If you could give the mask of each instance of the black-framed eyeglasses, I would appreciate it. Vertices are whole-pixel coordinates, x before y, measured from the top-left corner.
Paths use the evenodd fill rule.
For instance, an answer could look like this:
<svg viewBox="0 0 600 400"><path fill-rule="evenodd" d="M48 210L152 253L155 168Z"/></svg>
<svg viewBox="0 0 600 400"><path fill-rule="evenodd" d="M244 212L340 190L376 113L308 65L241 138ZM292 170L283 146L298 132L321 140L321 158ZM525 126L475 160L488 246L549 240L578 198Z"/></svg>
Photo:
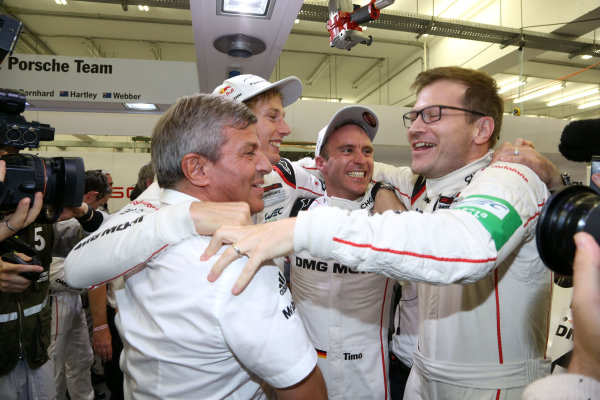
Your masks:
<svg viewBox="0 0 600 400"><path fill-rule="evenodd" d="M403 121L406 128L410 128L411 124L421 115L423 122L427 124L433 123L439 121L442 117L442 109L448 109L457 110L465 112L472 113L483 117L488 116L478 111L466 109L458 107L441 105L432 105L417 111L415 110L407 112L403 116Z"/></svg>

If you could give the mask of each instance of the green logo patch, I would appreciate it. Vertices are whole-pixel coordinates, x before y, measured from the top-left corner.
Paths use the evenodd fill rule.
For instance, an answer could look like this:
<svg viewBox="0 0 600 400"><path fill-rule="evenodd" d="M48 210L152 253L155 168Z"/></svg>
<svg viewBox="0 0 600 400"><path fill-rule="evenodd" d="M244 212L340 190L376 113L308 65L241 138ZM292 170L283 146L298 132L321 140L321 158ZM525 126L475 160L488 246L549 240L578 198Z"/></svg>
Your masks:
<svg viewBox="0 0 600 400"><path fill-rule="evenodd" d="M491 235L495 243L497 251L507 242L510 237L522 224L521 218L517 211L506 201L502 199L490 196L480 195L468 196L454 208L459 209L472 213Z"/></svg>

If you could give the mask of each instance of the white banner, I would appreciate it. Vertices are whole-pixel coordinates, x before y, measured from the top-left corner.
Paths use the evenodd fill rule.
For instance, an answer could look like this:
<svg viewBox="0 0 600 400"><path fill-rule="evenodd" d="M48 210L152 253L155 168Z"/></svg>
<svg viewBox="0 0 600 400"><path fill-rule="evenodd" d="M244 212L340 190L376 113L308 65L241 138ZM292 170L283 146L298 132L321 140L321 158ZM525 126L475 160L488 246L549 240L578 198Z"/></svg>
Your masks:
<svg viewBox="0 0 600 400"><path fill-rule="evenodd" d="M197 92L199 87L196 64L188 62L159 61L74 57L39 55L13 54L0 69L0 88L24 90L28 100L45 100L118 103L133 102L164 104L171 104L179 97Z"/></svg>

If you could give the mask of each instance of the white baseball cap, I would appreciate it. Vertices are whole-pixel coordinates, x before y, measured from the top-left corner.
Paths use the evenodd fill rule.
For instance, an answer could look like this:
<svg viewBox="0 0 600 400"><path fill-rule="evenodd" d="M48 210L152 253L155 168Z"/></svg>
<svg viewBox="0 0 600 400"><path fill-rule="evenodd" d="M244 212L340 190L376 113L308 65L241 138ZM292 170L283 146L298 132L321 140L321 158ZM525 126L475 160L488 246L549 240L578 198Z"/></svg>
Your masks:
<svg viewBox="0 0 600 400"><path fill-rule="evenodd" d="M274 88L278 89L282 96L282 105L285 107L295 102L302 95L302 85L300 80L294 76L288 77L279 81L272 83L258 76L250 74L243 74L227 79L220 85L214 89L213 94L220 94L242 102L268 90Z"/></svg>
<svg viewBox="0 0 600 400"><path fill-rule="evenodd" d="M378 118L374 111L367 107L356 105L347 106L337 111L327 125L320 130L315 149L315 156L319 156L323 145L331 133L340 127L347 124L355 124L362 127L371 140L372 142L376 135L378 128Z"/></svg>

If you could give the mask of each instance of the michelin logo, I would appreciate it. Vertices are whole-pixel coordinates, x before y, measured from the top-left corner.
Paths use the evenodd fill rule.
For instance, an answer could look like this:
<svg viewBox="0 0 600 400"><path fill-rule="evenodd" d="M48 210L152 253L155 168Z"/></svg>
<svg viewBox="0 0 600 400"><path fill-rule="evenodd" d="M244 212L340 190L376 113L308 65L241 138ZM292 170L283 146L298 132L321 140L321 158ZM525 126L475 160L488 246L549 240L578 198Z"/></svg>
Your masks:
<svg viewBox="0 0 600 400"><path fill-rule="evenodd" d="M472 207L489 213L494 215L501 220L510 212L510 209L505 205L497 201L485 198L475 197L471 197L464 200L458 204L459 208L463 209L468 207Z"/></svg>

